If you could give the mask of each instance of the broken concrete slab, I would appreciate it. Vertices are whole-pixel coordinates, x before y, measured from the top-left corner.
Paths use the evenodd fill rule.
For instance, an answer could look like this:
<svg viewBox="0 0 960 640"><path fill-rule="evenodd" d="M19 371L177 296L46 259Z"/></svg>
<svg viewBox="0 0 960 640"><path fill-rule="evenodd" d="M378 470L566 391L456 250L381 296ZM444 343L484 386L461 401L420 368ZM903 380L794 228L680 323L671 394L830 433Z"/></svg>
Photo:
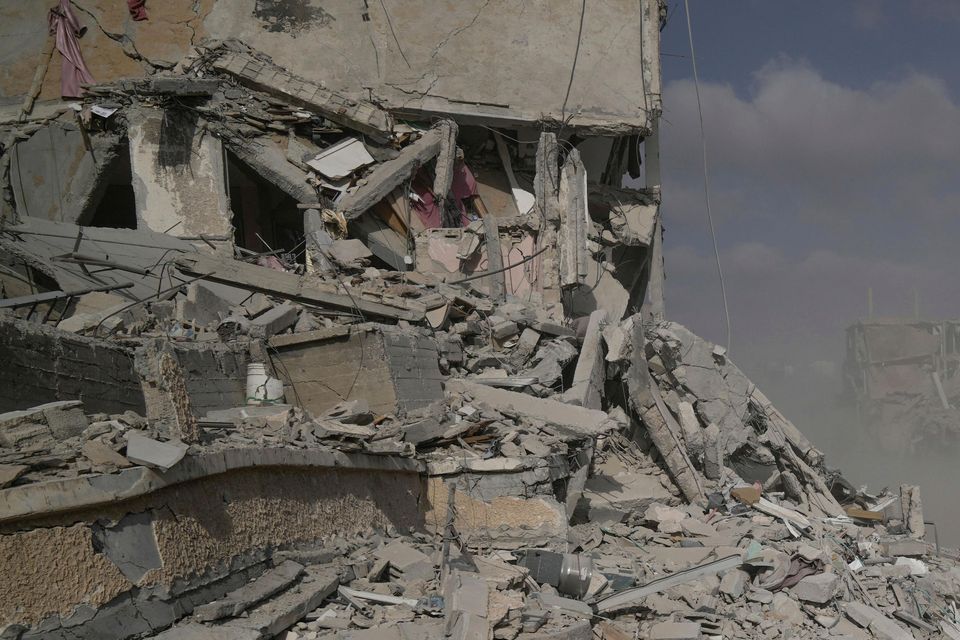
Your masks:
<svg viewBox="0 0 960 640"><path fill-rule="evenodd" d="M84 443L82 449L82 453L90 460L93 465L98 466L105 465L120 468L124 468L132 466L130 461L111 447L103 443L96 440L91 440Z"/></svg>
<svg viewBox="0 0 960 640"><path fill-rule="evenodd" d="M126 435L127 445L125 457L131 462L165 471L170 469L183 459L188 448L184 443L161 442L145 436L135 431L131 431Z"/></svg>
<svg viewBox="0 0 960 640"><path fill-rule="evenodd" d="M255 631L258 638L264 640L272 638L316 608L338 588L340 580L337 570L327 567L311 567L306 569L301 581L278 596L268 600L249 610L248 616L233 619L219 626L228 633L243 632L250 630Z"/></svg>
<svg viewBox="0 0 960 640"><path fill-rule="evenodd" d="M693 622L661 622L653 625L650 629L649 638L652 640L698 640L702 637L701 632L701 624Z"/></svg>
<svg viewBox="0 0 960 640"><path fill-rule="evenodd" d="M276 306L250 321L250 327L251 335L263 339L269 338L288 329L296 323L300 310L298 307L288 303L284 303Z"/></svg>
<svg viewBox="0 0 960 640"><path fill-rule="evenodd" d="M186 298L178 306L178 316L181 321L188 322L192 321L200 325L216 325L223 319L229 316L233 306L232 302L221 297L217 293L212 287L202 282L195 282L188 285Z"/></svg>
<svg viewBox="0 0 960 640"><path fill-rule="evenodd" d="M446 635L453 640L488 640L491 630L488 618L489 602L489 588L487 582L478 575L455 570L450 573L444 585L444 624Z"/></svg>
<svg viewBox="0 0 960 640"><path fill-rule="evenodd" d="M392 567L403 573L406 580L424 579L428 580L433 578L435 572L432 560L424 553L401 541L395 541L390 544L374 551L374 557L388 563Z"/></svg>
<svg viewBox="0 0 960 640"><path fill-rule="evenodd" d="M390 114L370 102L348 98L297 77L277 66L264 56L258 56L251 52L223 50L213 62L213 67L234 77L247 86L284 99L304 108L318 112L332 121L366 133L380 140L388 138L392 135L394 123Z"/></svg>
<svg viewBox="0 0 960 640"><path fill-rule="evenodd" d="M18 465L2 464L0 467L0 489L8 487L18 478L31 468L26 465Z"/></svg>
<svg viewBox="0 0 960 640"><path fill-rule="evenodd" d="M423 133L421 138L402 149L399 155L395 158L379 164L365 177L365 183L354 190L345 194L337 203L337 209L348 220L358 217L388 195L397 187L409 179L415 170L437 156L441 148L443 136L439 129L431 129Z"/></svg>
<svg viewBox="0 0 960 640"><path fill-rule="evenodd" d="M884 616L877 616L869 623L869 630L877 640L914 640L915 636L908 630L896 622Z"/></svg>
<svg viewBox="0 0 960 640"><path fill-rule="evenodd" d="M445 386L448 395L459 394L459 398L467 394L477 402L486 404L495 410L509 412L544 421L553 425L564 428L581 435L598 435L616 428L615 424L604 412L571 405L551 399L538 398L515 392L495 388L458 379L448 380Z"/></svg>
<svg viewBox="0 0 960 640"><path fill-rule="evenodd" d="M199 254L177 260L177 267L188 273L201 276L205 279L294 301L352 312L358 311L366 315L418 322L424 320L424 311L377 302L355 295L348 295L325 290L306 282L296 274L286 273L233 260L225 260Z"/></svg>
<svg viewBox="0 0 960 640"><path fill-rule="evenodd" d="M884 615L881 612L868 605L861 602L854 601L843 604L844 613L855 623L861 627L868 628L871 622L875 619Z"/></svg>
<svg viewBox="0 0 960 640"><path fill-rule="evenodd" d="M219 600L196 607L193 614L195 619L202 622L212 621L227 617L236 617L251 607L285 589L295 582L303 574L304 566L288 559L276 567L268 570L256 579L240 588L229 593Z"/></svg>
<svg viewBox="0 0 960 640"><path fill-rule="evenodd" d="M359 239L341 239L334 241L326 250L327 254L340 266L346 268L362 268L373 255L369 249Z"/></svg>
<svg viewBox="0 0 960 640"><path fill-rule="evenodd" d="M570 389L564 393L564 401L591 409L601 409L604 395L605 375L605 364L602 340L602 331L607 319L607 312L601 309L594 312L590 315Z"/></svg>
<svg viewBox="0 0 960 640"><path fill-rule="evenodd" d="M835 596L840 584L840 577L834 573L822 573L805 577L791 589L794 595L801 600L818 604L825 604L831 601Z"/></svg>

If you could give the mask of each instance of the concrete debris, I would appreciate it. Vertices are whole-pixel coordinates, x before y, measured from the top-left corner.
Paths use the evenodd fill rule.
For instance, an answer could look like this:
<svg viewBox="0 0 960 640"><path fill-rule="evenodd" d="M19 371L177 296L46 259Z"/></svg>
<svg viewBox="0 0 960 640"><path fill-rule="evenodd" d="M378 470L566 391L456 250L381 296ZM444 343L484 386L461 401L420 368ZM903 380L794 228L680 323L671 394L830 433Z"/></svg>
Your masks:
<svg viewBox="0 0 960 640"><path fill-rule="evenodd" d="M132 462L165 471L171 468L182 460L187 451L187 447L181 444L161 442L145 436L136 432L130 432L127 436L126 458Z"/></svg>
<svg viewBox="0 0 960 640"><path fill-rule="evenodd" d="M836 592L840 582L839 575L832 573L823 573L805 577L791 589L793 594L801 600L818 604L826 604L832 600Z"/></svg>
<svg viewBox="0 0 960 640"><path fill-rule="evenodd" d="M485 59L475 42L507 46L519 63L555 50L578 16L568 7L509 9L437 12L417 1L400 10L344 13L337 3L256 3L250 16L211 1L172 18L189 40L140 47L126 34L122 61L98 44L86 53L101 69L131 69L126 55L151 59L149 78L101 78L74 102L33 106L0 125L0 558L0 637L345 640L683 640L696 638L931 637L954 634L960 569L955 555L930 541L919 486L874 495L854 488L738 368L729 353L664 318L659 173L654 129L660 112L659 41L662 1L639 0L639 28L618 29L637 3L615 0L593 7L585 38L618 33L603 59L641 61L639 89L585 95L575 82L569 114L536 93L555 74ZM945 416L958 410L954 372L938 358L955 344L926 329L908 329L909 352L892 351L871 325L869 349L855 353L873 395L889 404L908 378ZM640 150L650 184L637 190L617 187L624 173L639 176ZM449 65L474 65L467 89ZM303 57L300 42L320 47Z"/></svg>
<svg viewBox="0 0 960 640"><path fill-rule="evenodd" d="M254 605L287 588L303 573L304 567L298 563L288 560L273 569L269 570L250 583L228 594L222 599L202 605L194 609L194 618L201 622L212 621L227 617L236 617Z"/></svg>

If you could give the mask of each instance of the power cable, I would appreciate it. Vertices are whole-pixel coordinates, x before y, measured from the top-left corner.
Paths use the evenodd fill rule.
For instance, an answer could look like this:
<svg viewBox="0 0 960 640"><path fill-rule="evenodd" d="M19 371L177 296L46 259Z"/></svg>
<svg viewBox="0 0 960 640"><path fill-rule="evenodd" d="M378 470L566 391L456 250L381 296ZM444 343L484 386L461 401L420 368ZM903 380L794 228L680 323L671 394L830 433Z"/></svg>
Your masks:
<svg viewBox="0 0 960 640"><path fill-rule="evenodd" d="M563 131L567 124L566 109L570 95L577 65L582 39L584 22L587 0L582 0L577 39L573 61L563 103L561 109L561 126L557 135L558 141L562 136Z"/></svg>
<svg viewBox="0 0 960 640"><path fill-rule="evenodd" d="M714 251L723 304L726 329L726 349L729 354L731 345L731 324L726 290L711 208L707 155L707 148L697 68L692 31L691 16L689 6L689 0L684 0L688 35L697 102L700 130L706 212Z"/></svg>

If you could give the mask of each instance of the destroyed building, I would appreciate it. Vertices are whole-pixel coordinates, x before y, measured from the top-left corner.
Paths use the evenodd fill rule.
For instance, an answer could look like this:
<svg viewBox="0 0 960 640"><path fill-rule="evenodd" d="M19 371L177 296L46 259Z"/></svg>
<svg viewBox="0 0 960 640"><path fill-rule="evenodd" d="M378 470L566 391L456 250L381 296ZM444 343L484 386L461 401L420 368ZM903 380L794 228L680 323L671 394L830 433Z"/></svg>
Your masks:
<svg viewBox="0 0 960 640"><path fill-rule="evenodd" d="M12 33L51 32L3 53L0 207L0 638L41 638L590 640L729 638L960 638L956 606L960 577L954 556L928 540L918 487L875 495L851 486L730 360L724 351L664 318L658 144L660 105L659 35L666 9L658 0L401 2L226 0L110 3L61 0L57 6L4 8Z"/></svg>
<svg viewBox="0 0 960 640"><path fill-rule="evenodd" d="M919 450L952 450L960 439L960 413L957 408L960 394L960 321L927 321L916 319L873 318L857 322L847 328L844 382L846 397L855 403L861 422L886 449L892 451Z"/></svg>

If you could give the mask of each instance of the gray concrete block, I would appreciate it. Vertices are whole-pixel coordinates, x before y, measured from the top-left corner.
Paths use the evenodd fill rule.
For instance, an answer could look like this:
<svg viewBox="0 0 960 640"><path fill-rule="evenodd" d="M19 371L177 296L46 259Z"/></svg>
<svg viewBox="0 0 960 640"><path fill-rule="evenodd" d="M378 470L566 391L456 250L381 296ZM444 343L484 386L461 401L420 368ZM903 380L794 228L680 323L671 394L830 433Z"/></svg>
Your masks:
<svg viewBox="0 0 960 640"><path fill-rule="evenodd" d="M165 471L177 464L187 452L187 446L181 443L161 442L145 436L139 433L131 431L127 436L126 458L132 462Z"/></svg>
<svg viewBox="0 0 960 640"><path fill-rule="evenodd" d="M255 318L251 321L251 334L260 338L268 338L281 332L292 326L296 323L299 312L299 307L289 303L285 303L275 307L259 316Z"/></svg>
<svg viewBox="0 0 960 640"><path fill-rule="evenodd" d="M700 623L685 622L662 622L651 626L649 638L652 640L698 640L702 637Z"/></svg>
<svg viewBox="0 0 960 640"><path fill-rule="evenodd" d="M824 604L830 601L835 595L840 583L840 579L838 575L834 573L823 573L805 577L791 589L793 593L798 599L819 604Z"/></svg>

